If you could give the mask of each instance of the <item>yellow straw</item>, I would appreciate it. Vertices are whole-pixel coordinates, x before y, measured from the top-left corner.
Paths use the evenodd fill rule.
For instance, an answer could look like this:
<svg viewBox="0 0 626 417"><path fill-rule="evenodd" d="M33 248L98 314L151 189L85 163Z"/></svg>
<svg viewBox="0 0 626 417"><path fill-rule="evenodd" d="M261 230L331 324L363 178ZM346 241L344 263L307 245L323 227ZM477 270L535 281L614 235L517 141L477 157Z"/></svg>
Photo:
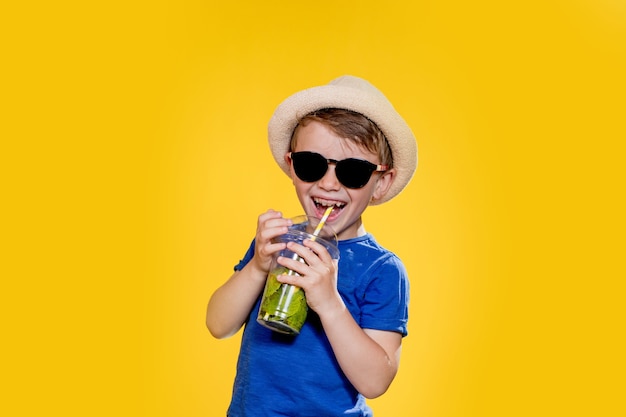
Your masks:
<svg viewBox="0 0 626 417"><path fill-rule="evenodd" d="M313 233L313 235L311 238L312 241L315 241L319 233L323 227L327 219L332 211L334 207L335 206L332 206L328 207L319 223ZM301 258L298 254L294 253L292 257L293 260L296 260L305 263L304 259ZM293 270L289 270L287 274L288 275L292 275L296 274Z"/></svg>
<svg viewBox="0 0 626 417"><path fill-rule="evenodd" d="M327 219L331 213L334 207L335 206L331 206L326 209L326 210L322 218L313 233L314 238L315 236L316 238L323 227ZM316 239L311 239L314 240Z"/></svg>

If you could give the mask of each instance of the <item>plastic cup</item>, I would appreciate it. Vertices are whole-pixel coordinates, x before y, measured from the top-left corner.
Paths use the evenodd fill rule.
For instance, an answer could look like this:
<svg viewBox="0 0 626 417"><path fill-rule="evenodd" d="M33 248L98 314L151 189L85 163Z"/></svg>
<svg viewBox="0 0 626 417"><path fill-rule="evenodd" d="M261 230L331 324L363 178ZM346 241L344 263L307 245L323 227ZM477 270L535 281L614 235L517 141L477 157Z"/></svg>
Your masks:
<svg viewBox="0 0 626 417"><path fill-rule="evenodd" d="M276 277L285 274L292 274L297 275L297 273L277 263L278 256L287 257L305 262L298 255L288 249L284 249L273 257L263 294L260 309L257 318L258 323L276 332L295 335L299 333L307 317L308 307L304 291L299 287L288 284L283 284L277 281ZM337 236L329 225L324 225L316 237L312 234L321 220L303 215L292 219L293 224L287 233L276 238L274 242L295 242L301 244L307 239L314 240L324 246L328 251L333 259L339 259L339 251L337 247Z"/></svg>

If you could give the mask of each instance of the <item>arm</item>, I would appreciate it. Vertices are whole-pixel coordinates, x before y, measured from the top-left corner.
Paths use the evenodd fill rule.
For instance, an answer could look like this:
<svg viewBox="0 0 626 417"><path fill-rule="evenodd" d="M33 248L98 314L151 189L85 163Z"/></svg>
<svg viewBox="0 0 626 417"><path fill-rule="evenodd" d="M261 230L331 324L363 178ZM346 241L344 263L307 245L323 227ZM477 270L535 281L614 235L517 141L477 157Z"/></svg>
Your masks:
<svg viewBox="0 0 626 417"><path fill-rule="evenodd" d="M259 216L255 241L255 254L248 264L242 269L236 272L220 287L214 292L207 306L206 325L213 336L217 338L224 338L233 335L242 327L262 290L267 276L273 254L285 247L285 243L271 243L272 239L287 232L291 221L282 217L281 213L271 210Z"/></svg>
<svg viewBox="0 0 626 417"><path fill-rule="evenodd" d="M207 309L206 320L206 324L211 334L216 338L223 338L232 336L241 328L248 316L258 296L262 290L265 280L265 275L253 265L252 261L240 271L236 271L222 286L217 289L211 297Z"/></svg>
<svg viewBox="0 0 626 417"><path fill-rule="evenodd" d="M328 311L319 315L323 326L340 366L347 377L359 392L368 398L375 398L383 394L388 389L398 370L401 351L402 334L393 332L360 328L345 306L333 312Z"/></svg>
<svg viewBox="0 0 626 417"><path fill-rule="evenodd" d="M279 263L298 272L302 276L280 276L279 281L297 285L304 289L309 307L317 312L337 360L343 372L357 390L366 397L373 398L380 396L388 389L398 370L401 350L402 335L396 332L367 329L362 329L354 319L345 305L337 289L337 262L333 260L323 246L315 242L305 241L304 246L288 243L289 248L304 258L307 265L287 258L279 258Z"/></svg>

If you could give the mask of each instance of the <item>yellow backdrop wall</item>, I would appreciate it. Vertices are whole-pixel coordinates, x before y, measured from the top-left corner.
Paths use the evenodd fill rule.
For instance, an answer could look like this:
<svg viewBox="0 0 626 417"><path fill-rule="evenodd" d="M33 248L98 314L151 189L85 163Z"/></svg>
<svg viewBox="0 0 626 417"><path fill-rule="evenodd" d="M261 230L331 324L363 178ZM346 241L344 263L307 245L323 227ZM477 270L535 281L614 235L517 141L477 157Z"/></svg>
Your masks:
<svg viewBox="0 0 626 417"><path fill-rule="evenodd" d="M399 374L387 394L370 402L377 416L487 416L624 415L623 277L624 183L626 8L620 1L598 0L504 2L489 0L348 1L337 2L249 1L115 1L104 4L65 1L4 7L1 26L5 74L2 81L2 258L3 386L0 412L5 415L221 416L228 407L240 336L214 341L204 326L205 307L210 295L229 275L252 239L257 215L270 207L292 216L301 212L289 181L272 161L266 142L266 124L276 105L291 93L348 74L364 77L384 91L416 132L420 164L413 182L398 198L365 214L368 230L404 260L412 279L410 321Z"/></svg>

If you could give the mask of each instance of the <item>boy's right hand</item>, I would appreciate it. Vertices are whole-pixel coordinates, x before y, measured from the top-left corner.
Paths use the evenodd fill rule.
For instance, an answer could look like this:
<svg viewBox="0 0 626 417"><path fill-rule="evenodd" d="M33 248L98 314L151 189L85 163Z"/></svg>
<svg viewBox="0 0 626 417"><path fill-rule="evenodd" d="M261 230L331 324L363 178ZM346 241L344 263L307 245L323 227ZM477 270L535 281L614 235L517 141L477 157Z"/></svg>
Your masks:
<svg viewBox="0 0 626 417"><path fill-rule="evenodd" d="M273 243L271 240L288 232L288 227L292 225L292 221L283 217L281 212L270 209L258 217L257 227L255 241L255 252L253 257L250 262L254 264L258 270L266 274L269 272L273 255L286 247L286 243Z"/></svg>

